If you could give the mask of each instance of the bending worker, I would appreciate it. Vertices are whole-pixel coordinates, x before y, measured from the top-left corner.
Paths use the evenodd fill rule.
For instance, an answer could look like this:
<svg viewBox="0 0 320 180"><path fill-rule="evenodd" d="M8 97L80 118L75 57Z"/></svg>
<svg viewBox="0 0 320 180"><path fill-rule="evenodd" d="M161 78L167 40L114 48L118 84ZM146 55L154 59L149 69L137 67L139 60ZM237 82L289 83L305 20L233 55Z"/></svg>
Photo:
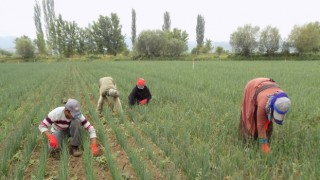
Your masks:
<svg viewBox="0 0 320 180"><path fill-rule="evenodd" d="M112 111L113 114L120 114L123 112L121 102L119 96L120 96L120 92L119 92L115 83L115 82L112 77L103 77L99 79L99 94L100 96L97 104L97 108L96 108L99 115L102 115L103 103L104 105L105 101Z"/></svg>
<svg viewBox="0 0 320 180"><path fill-rule="evenodd" d="M282 126L285 115L288 111L291 105L291 102L287 95L279 86L275 81L269 78L257 78L248 82L244 90L244 94L242 104L241 112L239 129L242 140L246 143L251 140L257 140L259 137L260 148L263 153L266 154L270 152L269 142L272 134L273 126L273 122Z"/></svg>

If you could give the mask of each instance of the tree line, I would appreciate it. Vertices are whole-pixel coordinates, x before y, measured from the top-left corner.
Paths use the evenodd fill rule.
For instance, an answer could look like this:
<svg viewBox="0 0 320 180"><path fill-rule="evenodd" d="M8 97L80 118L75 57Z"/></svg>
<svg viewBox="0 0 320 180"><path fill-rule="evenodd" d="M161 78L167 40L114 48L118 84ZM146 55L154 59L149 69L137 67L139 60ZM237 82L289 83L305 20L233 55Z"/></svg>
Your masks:
<svg viewBox="0 0 320 180"><path fill-rule="evenodd" d="M184 30L176 28L171 29L171 21L169 12L164 12L162 29L150 30L143 30L137 36L136 29L136 13L133 8L131 12L132 19L131 30L131 40L133 47L131 52L128 50L122 30L120 19L116 13L112 13L108 16L100 15L98 19L94 21L84 28L79 27L77 23L64 20L61 14L55 16L54 4L54 0L43 0L41 5L37 0L34 6L34 22L36 29L36 40L31 40L28 36L23 36L16 39L16 52L24 58L33 57L35 54L41 56L49 56L68 57L88 55L111 55L116 56L119 54L129 55L134 58L141 57L177 57L188 53L188 33ZM248 56L256 54L272 56L276 54L287 55L293 52L300 54L311 53L318 53L320 48L320 27L319 22L311 22L301 26L294 26L289 36L285 39L280 38L279 28L268 26L261 30L259 26L253 26L249 24L237 28L230 36L230 44L232 48L232 53L243 56ZM205 40L205 19L200 13L197 17L196 32L196 38L197 46L191 50L191 54L204 54L212 52L214 48L210 39ZM215 47L215 53L219 54L227 52L221 47Z"/></svg>

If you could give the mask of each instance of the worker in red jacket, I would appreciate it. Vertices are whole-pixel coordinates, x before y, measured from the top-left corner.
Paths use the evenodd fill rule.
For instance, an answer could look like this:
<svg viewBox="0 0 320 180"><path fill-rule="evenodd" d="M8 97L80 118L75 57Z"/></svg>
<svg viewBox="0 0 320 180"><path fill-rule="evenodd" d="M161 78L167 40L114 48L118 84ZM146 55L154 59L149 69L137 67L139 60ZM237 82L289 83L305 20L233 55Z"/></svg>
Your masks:
<svg viewBox="0 0 320 180"><path fill-rule="evenodd" d="M270 151L269 143L273 128L273 122L282 126L285 115L288 111L291 105L291 102L288 96L279 86L275 81L269 78L257 78L248 82L245 87L241 110L240 123L239 129L242 140L247 144L250 139L257 140L259 137L260 148L263 153L268 154Z"/></svg>

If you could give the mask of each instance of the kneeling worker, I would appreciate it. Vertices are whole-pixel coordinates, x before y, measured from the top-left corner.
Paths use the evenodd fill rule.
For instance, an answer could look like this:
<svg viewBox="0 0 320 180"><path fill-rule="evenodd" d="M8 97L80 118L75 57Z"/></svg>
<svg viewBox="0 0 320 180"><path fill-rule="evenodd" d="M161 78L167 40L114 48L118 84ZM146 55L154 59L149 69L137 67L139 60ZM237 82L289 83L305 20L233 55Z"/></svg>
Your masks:
<svg viewBox="0 0 320 180"><path fill-rule="evenodd" d="M129 106L131 107L135 105L136 104L143 105L148 104L152 97L152 96L149 89L146 85L145 81L143 78L139 78L136 83L136 85L132 90L129 96L128 95Z"/></svg>
<svg viewBox="0 0 320 180"><path fill-rule="evenodd" d="M80 104L77 100L73 99L69 99L64 106L58 107L52 110L43 121L40 122L39 127L40 132L45 135L49 142L48 143L49 151L57 150L61 147L62 143L62 139L65 137L72 137L71 144L71 149L72 155L77 157L82 155L82 152L79 147L81 143L81 132L80 126L83 126L89 133L91 144L91 149L94 156L97 156L99 152L96 141L96 132L94 127L90 123L83 115L80 110ZM48 127L51 127L51 130L49 131Z"/></svg>

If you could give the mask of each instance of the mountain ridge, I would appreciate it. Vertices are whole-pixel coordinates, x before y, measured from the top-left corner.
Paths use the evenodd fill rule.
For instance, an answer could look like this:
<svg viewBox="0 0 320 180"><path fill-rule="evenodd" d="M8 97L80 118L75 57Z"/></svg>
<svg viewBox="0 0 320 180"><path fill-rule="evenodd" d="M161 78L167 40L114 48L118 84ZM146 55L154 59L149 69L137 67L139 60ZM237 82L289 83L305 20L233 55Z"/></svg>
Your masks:
<svg viewBox="0 0 320 180"><path fill-rule="evenodd" d="M0 36L0 49L2 49L12 52L16 51L15 50L15 42L14 42L16 38L17 37L11 36Z"/></svg>

